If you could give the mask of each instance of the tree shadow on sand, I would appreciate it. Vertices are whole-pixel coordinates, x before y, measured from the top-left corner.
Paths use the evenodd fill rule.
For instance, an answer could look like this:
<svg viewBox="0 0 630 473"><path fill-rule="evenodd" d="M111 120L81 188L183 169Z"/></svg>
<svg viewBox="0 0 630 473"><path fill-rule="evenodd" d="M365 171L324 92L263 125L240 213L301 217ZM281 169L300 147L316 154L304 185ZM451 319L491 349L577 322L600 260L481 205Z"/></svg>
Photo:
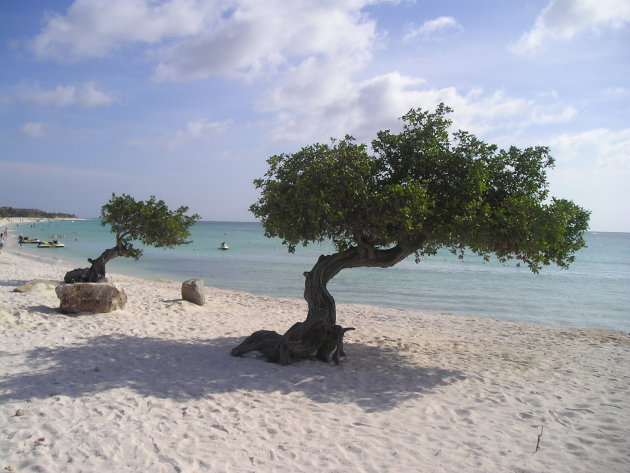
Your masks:
<svg viewBox="0 0 630 473"><path fill-rule="evenodd" d="M13 279L15 280L6 280L0 281L0 286L7 287L16 288L30 281L28 280L17 280Z"/></svg>
<svg viewBox="0 0 630 473"><path fill-rule="evenodd" d="M24 400L61 395L78 398L120 388L131 389L141 395L182 401L192 399L210 398L215 394L237 391L280 392L284 394L299 392L316 402L353 403L368 411L381 411L390 409L403 401L425 395L437 387L454 383L465 378L461 372L417 365L404 355L393 350L361 344L347 343L346 352L351 356L338 365L307 361L289 366L281 366L249 358L236 358L229 355L230 350L242 340L238 338L224 338L188 341L120 335L104 335L85 339L85 344L71 346L34 348L26 353L26 368L19 373L7 374L0 380L0 402L11 400ZM11 362L12 354L4 353L7 367Z"/></svg>
<svg viewBox="0 0 630 473"><path fill-rule="evenodd" d="M37 306L32 306L28 308L27 307L27 312L35 314L47 314L51 315L55 314L59 314L60 312L58 307L52 307L45 305L35 305Z"/></svg>

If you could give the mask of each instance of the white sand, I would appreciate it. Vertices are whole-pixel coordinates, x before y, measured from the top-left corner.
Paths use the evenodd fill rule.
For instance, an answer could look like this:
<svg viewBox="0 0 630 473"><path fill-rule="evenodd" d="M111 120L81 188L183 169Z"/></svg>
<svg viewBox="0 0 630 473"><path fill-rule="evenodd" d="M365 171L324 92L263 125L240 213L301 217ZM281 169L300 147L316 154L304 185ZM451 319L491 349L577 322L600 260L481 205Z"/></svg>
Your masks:
<svg viewBox="0 0 630 473"><path fill-rule="evenodd" d="M256 329L283 331L306 315L304 301L255 296L246 293L207 288L207 305L199 307L181 300L181 282L150 281L110 274L110 280L123 284L128 296L126 309L107 314L61 315L55 292L42 286L27 294L11 292L15 287L36 277L60 281L71 265L20 255L16 244L8 244L0 257L0 469L11 466L15 472L378 472L630 472L630 336L619 332L546 327L540 325L498 322L488 319L340 304L338 322L358 329L347 334L346 357L339 366L310 361L284 367L249 358L231 358L229 350ZM19 408L27 415L15 416Z"/></svg>

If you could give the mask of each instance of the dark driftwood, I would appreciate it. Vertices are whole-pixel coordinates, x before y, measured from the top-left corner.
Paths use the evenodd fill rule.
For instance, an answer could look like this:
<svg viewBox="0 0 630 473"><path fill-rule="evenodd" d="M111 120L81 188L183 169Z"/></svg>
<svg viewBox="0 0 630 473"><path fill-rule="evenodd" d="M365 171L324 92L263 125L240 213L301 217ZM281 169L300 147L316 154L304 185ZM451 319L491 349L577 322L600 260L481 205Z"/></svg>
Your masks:
<svg viewBox="0 0 630 473"><path fill-rule="evenodd" d="M308 312L306 321L295 323L283 336L274 331L262 330L255 332L230 352L234 356L241 356L254 351L260 352L268 361L285 365L305 359L315 359L326 362L332 361L338 364L341 356L345 356L343 345L344 333L355 328L344 328L336 323L336 307L334 299L327 289L327 283L343 269L355 267L390 267L402 260L410 254L397 246L386 250L381 250L367 245L350 248L345 251L331 255L321 255L311 271L303 273L306 279L304 297L308 304Z"/></svg>
<svg viewBox="0 0 630 473"><path fill-rule="evenodd" d="M78 268L67 272L64 278L64 283L89 282L98 282L104 280L106 276L106 272L105 265L114 258L121 256L127 256L128 252L123 248L115 247L105 250L98 258L94 259L88 258L88 262L91 263L91 267L87 268Z"/></svg>

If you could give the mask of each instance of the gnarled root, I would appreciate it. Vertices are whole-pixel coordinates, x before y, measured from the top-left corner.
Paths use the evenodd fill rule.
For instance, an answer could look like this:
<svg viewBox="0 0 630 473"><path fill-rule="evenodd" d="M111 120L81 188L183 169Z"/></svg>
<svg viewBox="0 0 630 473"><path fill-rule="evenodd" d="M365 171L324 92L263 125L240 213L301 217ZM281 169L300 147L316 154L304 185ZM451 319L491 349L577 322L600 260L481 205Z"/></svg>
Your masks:
<svg viewBox="0 0 630 473"><path fill-rule="evenodd" d="M343 348L343 338L345 333L355 328L344 328L338 325L327 329L321 324L312 324L307 321L294 324L285 334L281 335L274 331L262 330L253 333L231 351L231 356L241 356L254 351L260 352L268 361L286 365L306 359L316 359L326 362L332 361L338 364L341 356L345 356Z"/></svg>

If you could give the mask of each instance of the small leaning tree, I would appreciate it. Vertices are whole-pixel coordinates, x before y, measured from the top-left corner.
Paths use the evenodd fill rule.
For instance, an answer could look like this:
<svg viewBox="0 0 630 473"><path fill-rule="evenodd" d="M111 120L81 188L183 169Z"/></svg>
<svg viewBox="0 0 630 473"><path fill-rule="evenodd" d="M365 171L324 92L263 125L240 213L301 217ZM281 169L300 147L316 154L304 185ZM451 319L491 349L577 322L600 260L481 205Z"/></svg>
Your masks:
<svg viewBox="0 0 630 473"><path fill-rule="evenodd" d="M65 283L84 282L97 282L103 279L106 274L105 265L114 258L121 257L128 257L137 260L144 253L142 249L134 247L134 242L140 242L145 245L160 248L169 248L188 243L187 239L190 235L189 228L195 224L201 217L196 214L190 216L186 215L188 207L182 206L175 210L170 210L162 200L156 200L155 196L151 196L147 201L137 201L132 197L123 193L120 197L113 194L111 198L101 209L101 226L109 225L116 238L116 245L112 248L107 249L96 259L87 258L91 264L91 268L75 269L66 273L64 279Z"/></svg>
<svg viewBox="0 0 630 473"><path fill-rule="evenodd" d="M280 237L291 253L297 246L330 240L337 252L320 256L311 271L305 273L305 298L308 304L306 320L295 324L283 335L265 330L255 332L231 352L233 356L241 356L252 351L261 352L269 361L285 364L304 359L338 362L343 352L343 336L346 330L337 324L335 302L326 285L342 269L358 267L390 267L415 253L416 263L424 256L435 254L439 248L447 247L461 259L467 251L480 255L487 261L493 253L503 263L516 258L536 274L543 265L555 264L566 269L574 259L574 253L584 246L583 232L588 228L589 212L570 201L548 197L547 171L554 163L547 147L499 149L464 131L450 132L451 121L446 117L452 110L441 103L433 113L414 108L402 117L403 132L380 131L369 149L349 136L331 143L307 146L295 153L269 157L266 177L254 181L261 194L259 200L249 208L262 223L267 237Z"/></svg>

